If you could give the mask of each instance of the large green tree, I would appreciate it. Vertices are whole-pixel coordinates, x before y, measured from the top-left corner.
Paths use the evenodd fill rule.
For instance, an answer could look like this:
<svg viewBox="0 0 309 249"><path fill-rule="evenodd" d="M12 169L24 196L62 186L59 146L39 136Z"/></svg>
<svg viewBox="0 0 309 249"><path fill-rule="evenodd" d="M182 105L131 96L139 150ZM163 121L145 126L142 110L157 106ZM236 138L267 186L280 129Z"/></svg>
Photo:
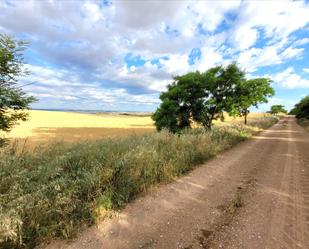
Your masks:
<svg viewBox="0 0 309 249"><path fill-rule="evenodd" d="M213 120L224 118L223 112L227 112L232 115L245 116L245 122L246 124L250 106L257 106L258 104L267 102L267 98L274 95L274 91L270 84L270 80L265 78L261 78L246 80L244 71L238 67L237 63L233 63L225 67L221 66L214 67L201 74L199 71L189 73L181 76L174 77L174 82L167 87L167 91L159 95L162 102L160 106L153 115L152 117L158 130L165 128L173 132L176 132L187 127L191 127L192 121L200 124L207 129L211 129Z"/></svg>
<svg viewBox="0 0 309 249"><path fill-rule="evenodd" d="M0 34L0 130L4 131L8 131L20 120L26 120L27 116L27 112L24 111L29 107L29 104L36 100L35 98L26 95L16 84L19 78L24 76L28 74L24 67L24 59L23 54L27 44L22 41L17 41L6 35Z"/></svg>
<svg viewBox="0 0 309 249"><path fill-rule="evenodd" d="M223 112L229 110L230 103L232 103L231 99L234 98L235 86L240 81L244 80L244 74L234 62L226 67L219 66L212 68L203 73L198 72L193 72L180 76L175 77L173 83L167 87L167 91L161 94L160 98L162 102L160 106L152 117L158 130L165 128L173 132L176 132L187 127L191 127L191 123L195 122L200 124L207 129L211 129L213 120L220 118L223 118Z"/></svg>
<svg viewBox="0 0 309 249"><path fill-rule="evenodd" d="M232 107L229 112L231 115L244 116L244 123L247 124L247 117L249 113L249 108L253 106L258 107L258 104L263 103L268 103L268 98L274 95L274 90L271 86L271 80L267 78L257 78L255 79L245 80L239 81L236 87L235 95L232 101L231 105Z"/></svg>

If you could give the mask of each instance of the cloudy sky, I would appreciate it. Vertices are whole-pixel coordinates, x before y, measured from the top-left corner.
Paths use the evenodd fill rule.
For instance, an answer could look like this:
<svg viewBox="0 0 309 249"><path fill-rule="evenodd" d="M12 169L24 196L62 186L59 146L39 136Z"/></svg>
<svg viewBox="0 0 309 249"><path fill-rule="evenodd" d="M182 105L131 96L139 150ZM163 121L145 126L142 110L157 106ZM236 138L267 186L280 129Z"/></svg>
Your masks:
<svg viewBox="0 0 309 249"><path fill-rule="evenodd" d="M270 104L278 103L290 108L301 98L309 93L309 2L276 0L272 1L197 1L167 0L163 1L131 0L72 1L38 0L0 0L0 33L5 33L30 42L25 58L31 74L28 78L20 80L20 85L35 82L23 87L24 91L37 97L39 101L32 106L35 108L140 111L153 111L160 104L158 96L171 81L172 76L196 70L204 71L213 66L237 61L242 68L246 70L248 78L266 76L272 79L276 94L267 105L261 105L260 110L267 110Z"/></svg>

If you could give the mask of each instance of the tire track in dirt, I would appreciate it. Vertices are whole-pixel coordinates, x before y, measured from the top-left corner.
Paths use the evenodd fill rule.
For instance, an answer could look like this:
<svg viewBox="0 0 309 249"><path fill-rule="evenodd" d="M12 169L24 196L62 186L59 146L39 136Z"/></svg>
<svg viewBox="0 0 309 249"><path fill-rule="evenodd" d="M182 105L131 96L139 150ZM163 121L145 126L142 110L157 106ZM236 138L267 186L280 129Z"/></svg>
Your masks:
<svg viewBox="0 0 309 249"><path fill-rule="evenodd" d="M304 167L303 160L297 147L296 140L302 141L301 137L296 135L292 137L292 133L289 133L289 137L288 150L284 173L281 183L280 191L285 194L280 198L278 200L278 207L274 213L272 220L274 229L271 231L270 238L267 247L270 248L309 248L308 239L308 226L306 223L305 215L309 213L306 209L306 205L303 193L304 189L306 186L303 181L308 181L309 177L306 178L308 171ZM293 122L291 120L288 125L290 130L299 130L296 126L292 126ZM275 239L277 235L278 239L276 241ZM302 172L305 177L302 177ZM282 222L278 222L279 219Z"/></svg>
<svg viewBox="0 0 309 249"><path fill-rule="evenodd" d="M272 138L277 140L277 146L268 153L269 160L258 170L256 175L257 181L256 187L244 195L244 207L237 213L239 214L223 231L219 232L216 236L210 243L209 248L249 248L288 249L309 248L309 153L309 134L296 124L293 118L289 118L277 125L277 129L273 129L268 131Z"/></svg>

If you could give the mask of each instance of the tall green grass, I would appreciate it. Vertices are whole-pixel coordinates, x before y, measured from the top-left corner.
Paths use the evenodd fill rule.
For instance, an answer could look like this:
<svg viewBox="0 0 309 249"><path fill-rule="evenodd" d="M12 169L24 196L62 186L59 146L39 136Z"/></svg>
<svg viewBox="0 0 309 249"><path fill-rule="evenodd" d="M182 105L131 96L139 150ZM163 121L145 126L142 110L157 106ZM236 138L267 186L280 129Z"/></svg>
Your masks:
<svg viewBox="0 0 309 249"><path fill-rule="evenodd" d="M258 128L235 125L237 126L216 127L210 132L199 129L188 130L180 134L173 134L165 132L134 136L118 139L109 139L93 142L86 142L74 144L69 146L62 144L54 144L47 147L38 148L34 151L26 151L18 152L13 148L8 148L1 152L0 163L0 248L32 248L42 242L55 238L71 238L81 229L92 224L106 215L112 210L117 210L149 187L161 182L168 182L187 172L197 165L250 136ZM255 123L256 126L268 127L274 123L276 119L269 118Z"/></svg>

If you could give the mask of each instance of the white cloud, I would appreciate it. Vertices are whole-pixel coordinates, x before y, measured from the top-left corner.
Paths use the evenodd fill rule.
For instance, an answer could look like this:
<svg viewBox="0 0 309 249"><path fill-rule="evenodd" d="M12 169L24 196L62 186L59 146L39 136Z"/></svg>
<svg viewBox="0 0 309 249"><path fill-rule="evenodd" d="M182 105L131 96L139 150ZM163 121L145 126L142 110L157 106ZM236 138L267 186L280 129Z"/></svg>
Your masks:
<svg viewBox="0 0 309 249"><path fill-rule="evenodd" d="M86 11L85 11L87 18L88 19L92 21L92 22L96 22L100 20L104 20L105 19L102 12L101 12L100 8L97 4L87 1L89 2L85 2L84 6Z"/></svg>
<svg viewBox="0 0 309 249"><path fill-rule="evenodd" d="M296 31L305 27L309 21L309 5L302 1L172 1L155 0L145 1L113 1L109 6L104 6L101 1L44 1L29 0L29 1L0 1L0 32L5 32L29 40L31 52L29 58L40 66L29 65L32 75L25 83L32 81L41 82L36 85L31 85L28 89L43 100L53 98L58 101L62 98L68 102L81 101L114 103L128 101L144 101L148 103L157 103L158 95L172 80L172 76L196 70L204 71L213 66L238 60L239 64L249 72L257 71L261 67L277 65L305 57L305 49L301 47L309 42L308 38L297 39ZM127 65L123 59L129 52L146 60L144 65ZM188 62L188 56L193 48L200 48L202 57L191 66ZM159 67L150 63L154 59L160 60ZM289 72L288 77L293 80L297 75L293 72ZM306 85L306 80L299 78L301 86ZM281 80L286 87L293 84ZM159 59L164 56L170 59Z"/></svg>
<svg viewBox="0 0 309 249"><path fill-rule="evenodd" d="M223 58L221 54L216 50L214 48L204 47L201 50L202 55L200 60L197 64L197 66L196 68L200 71L205 71L210 68L219 64L223 62Z"/></svg>
<svg viewBox="0 0 309 249"><path fill-rule="evenodd" d="M33 83L24 87L24 89L30 94L38 98L42 104L49 103L61 103L64 101L70 101L82 109L87 109L87 104L96 103L96 106L104 104L113 104L129 102L132 103L142 103L155 104L159 102L157 93L140 94L136 95L128 93L126 89L122 88L110 89L102 87L99 82L93 82L90 84L82 80L77 74L64 70L60 71L49 68L37 66L32 66L28 65L28 69L32 72L31 76L22 82L22 84Z"/></svg>
<svg viewBox="0 0 309 249"><path fill-rule="evenodd" d="M300 46L305 45L309 43L309 38L305 38L297 40L294 42L294 46Z"/></svg>
<svg viewBox="0 0 309 249"><path fill-rule="evenodd" d="M175 55L171 55L168 60L162 62L167 72L171 74L171 75L182 74L188 72L189 66L188 62L188 58L187 54L181 55L182 54L177 54Z"/></svg>
<svg viewBox="0 0 309 249"><path fill-rule="evenodd" d="M285 49L281 54L282 60L284 60L300 56L302 54L303 54L304 49L302 48L297 48L289 47Z"/></svg>
<svg viewBox="0 0 309 249"><path fill-rule="evenodd" d="M234 30L231 34L231 43L237 48L241 50L246 49L255 44L257 38L256 29L258 28L264 31L266 38L271 39L272 43L287 37L293 32L305 26L309 21L309 6L303 1L245 1L243 4L234 27ZM236 36L232 35L236 33Z"/></svg>
<svg viewBox="0 0 309 249"><path fill-rule="evenodd" d="M291 67L290 67L285 70L279 73L272 75L271 78L273 81L281 87L290 89L299 88L309 88L309 79L302 78L300 75L296 74L294 69Z"/></svg>
<svg viewBox="0 0 309 249"><path fill-rule="evenodd" d="M185 1L123 1L114 1L115 11L115 22L122 26L135 29L143 29L151 27L155 25L161 25L159 24L168 20L171 20L177 16L177 14L185 8L187 4Z"/></svg>
<svg viewBox="0 0 309 249"><path fill-rule="evenodd" d="M232 1L223 0L221 1L204 1L200 0L192 3L189 6L189 8L197 18L196 23L196 24L200 23L205 30L210 31L214 31L222 22L225 18L225 13L232 11L235 11L239 7L241 2L240 0Z"/></svg>
<svg viewBox="0 0 309 249"><path fill-rule="evenodd" d="M248 72L255 72L258 68L266 66L277 65L285 62L293 58L300 59L303 54L304 50L303 48L295 48L291 46L286 48L283 47L284 43L276 43L278 44L266 46L262 48L252 48L244 51L239 54L237 61L244 67L245 67Z"/></svg>
<svg viewBox="0 0 309 249"><path fill-rule="evenodd" d="M240 27L236 29L232 36L231 40L235 47L236 46L238 49L243 50L244 50L251 47L255 44L258 37L258 32L256 29L249 27L251 26L247 26L243 25L245 26L240 26Z"/></svg>
<svg viewBox="0 0 309 249"><path fill-rule="evenodd" d="M303 70L305 73L309 73L309 68L303 68Z"/></svg>

